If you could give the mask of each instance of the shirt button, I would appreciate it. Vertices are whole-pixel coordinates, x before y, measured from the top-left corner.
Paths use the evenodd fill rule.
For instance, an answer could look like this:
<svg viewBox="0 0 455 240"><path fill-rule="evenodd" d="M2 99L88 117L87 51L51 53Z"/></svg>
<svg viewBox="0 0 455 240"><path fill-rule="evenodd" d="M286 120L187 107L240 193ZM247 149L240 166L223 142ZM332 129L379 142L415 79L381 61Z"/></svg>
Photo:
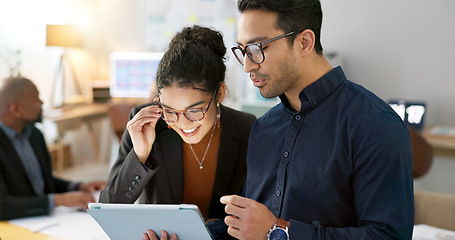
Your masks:
<svg viewBox="0 0 455 240"><path fill-rule="evenodd" d="M126 192L125 195L127 198L131 198L131 196L132 196L130 192Z"/></svg>
<svg viewBox="0 0 455 240"><path fill-rule="evenodd" d="M141 182L142 179L141 178L139 175L136 175L135 178L138 182Z"/></svg>
<svg viewBox="0 0 455 240"><path fill-rule="evenodd" d="M131 186L128 188L130 192L134 192L135 188Z"/></svg>
<svg viewBox="0 0 455 240"><path fill-rule="evenodd" d="M133 180L132 182L132 186L137 187L138 186L138 182Z"/></svg>
<svg viewBox="0 0 455 240"><path fill-rule="evenodd" d="M278 197L281 196L281 192L278 190L276 193L277 198Z"/></svg>
<svg viewBox="0 0 455 240"><path fill-rule="evenodd" d="M288 154L290 153L286 152L282 155L286 158L290 155Z"/></svg>
<svg viewBox="0 0 455 240"><path fill-rule="evenodd" d="M296 120L300 120L301 118L300 114L299 116L298 114L295 118Z"/></svg>

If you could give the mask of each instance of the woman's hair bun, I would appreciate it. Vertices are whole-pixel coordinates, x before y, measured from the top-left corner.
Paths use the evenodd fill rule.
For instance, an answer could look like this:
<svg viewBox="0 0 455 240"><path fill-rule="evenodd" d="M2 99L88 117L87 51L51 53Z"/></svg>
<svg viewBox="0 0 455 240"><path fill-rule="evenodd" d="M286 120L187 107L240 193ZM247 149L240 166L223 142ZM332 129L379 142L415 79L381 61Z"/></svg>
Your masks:
<svg viewBox="0 0 455 240"><path fill-rule="evenodd" d="M209 49L215 54L220 57L223 58L226 53L226 47L224 46L223 37L221 33L213 29L196 25L190 27L186 27L180 32L176 34L169 44L169 48L180 47L185 46L190 47L196 45L204 46Z"/></svg>

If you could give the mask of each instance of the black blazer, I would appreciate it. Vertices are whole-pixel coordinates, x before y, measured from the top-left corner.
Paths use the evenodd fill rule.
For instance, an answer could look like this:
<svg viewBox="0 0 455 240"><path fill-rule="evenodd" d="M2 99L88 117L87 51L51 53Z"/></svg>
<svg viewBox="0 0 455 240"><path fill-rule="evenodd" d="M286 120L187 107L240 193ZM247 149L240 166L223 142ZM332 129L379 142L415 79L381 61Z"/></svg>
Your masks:
<svg viewBox="0 0 455 240"><path fill-rule="evenodd" d="M139 198L139 203L178 204L183 202L183 189L184 185L183 170L182 139L173 129L169 129L164 120L159 119L156 126L156 138L145 166L140 162L133 151L131 139L127 129L123 134L117 159L112 168L106 186L100 195L100 202L111 203L133 203ZM221 105L221 123L222 127L215 180L209 209L208 218L220 218L225 216L224 207L219 200L221 196L229 194L237 194L241 193L246 176L246 156L249 134L251 126L256 119L253 115L235 110ZM134 107L130 115L130 119L141 109L149 104Z"/></svg>
<svg viewBox="0 0 455 240"><path fill-rule="evenodd" d="M45 195L38 196L35 192L26 172L25 168L14 147L1 128L0 131L0 219L4 220L22 217L41 215L45 215L49 214L49 202L47 194L52 193L56 193L67 192L70 182L57 178L52 175L52 170L50 157L43 135L36 127L32 127L32 133L30 137L30 141L39 161L41 167L41 171L45 182Z"/></svg>

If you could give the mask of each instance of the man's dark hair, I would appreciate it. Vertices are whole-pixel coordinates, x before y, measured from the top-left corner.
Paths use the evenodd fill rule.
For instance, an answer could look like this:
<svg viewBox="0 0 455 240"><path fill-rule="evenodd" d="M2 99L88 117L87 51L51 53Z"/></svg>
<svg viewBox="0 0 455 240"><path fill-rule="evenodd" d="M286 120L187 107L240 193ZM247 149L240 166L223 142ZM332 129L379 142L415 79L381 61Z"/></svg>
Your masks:
<svg viewBox="0 0 455 240"><path fill-rule="evenodd" d="M315 35L315 50L318 54L322 54L323 49L320 40L320 36L322 21L322 12L321 5L319 0L238 0L238 10L242 13L248 10L262 10L276 13L278 14L277 21L277 27L287 33L293 31L302 31L306 29L309 29L313 31ZM294 39L289 38L291 45L292 45Z"/></svg>
<svg viewBox="0 0 455 240"><path fill-rule="evenodd" d="M187 86L206 91L215 92L218 88L219 84L224 81L226 67L224 62L226 50L221 33L212 29L195 25L191 27L185 27L181 32L177 33L171 41L167 50L159 64L157 74L157 86L158 90L164 87L176 84L181 87L187 87Z"/></svg>

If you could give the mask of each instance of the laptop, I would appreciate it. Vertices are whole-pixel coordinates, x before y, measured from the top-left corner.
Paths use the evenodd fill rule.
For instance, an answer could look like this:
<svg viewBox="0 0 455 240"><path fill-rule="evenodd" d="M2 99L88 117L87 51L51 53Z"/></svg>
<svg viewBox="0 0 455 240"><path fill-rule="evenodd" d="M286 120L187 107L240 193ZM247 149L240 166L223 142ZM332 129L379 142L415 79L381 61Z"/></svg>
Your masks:
<svg viewBox="0 0 455 240"><path fill-rule="evenodd" d="M161 229L167 231L169 234L176 233L179 240L212 240L210 233L206 227L204 219L198 207L192 204L116 204L94 203L89 203L87 212L95 219L111 240L125 240L142 239L142 235L149 229L153 230L157 234L159 239Z"/></svg>

